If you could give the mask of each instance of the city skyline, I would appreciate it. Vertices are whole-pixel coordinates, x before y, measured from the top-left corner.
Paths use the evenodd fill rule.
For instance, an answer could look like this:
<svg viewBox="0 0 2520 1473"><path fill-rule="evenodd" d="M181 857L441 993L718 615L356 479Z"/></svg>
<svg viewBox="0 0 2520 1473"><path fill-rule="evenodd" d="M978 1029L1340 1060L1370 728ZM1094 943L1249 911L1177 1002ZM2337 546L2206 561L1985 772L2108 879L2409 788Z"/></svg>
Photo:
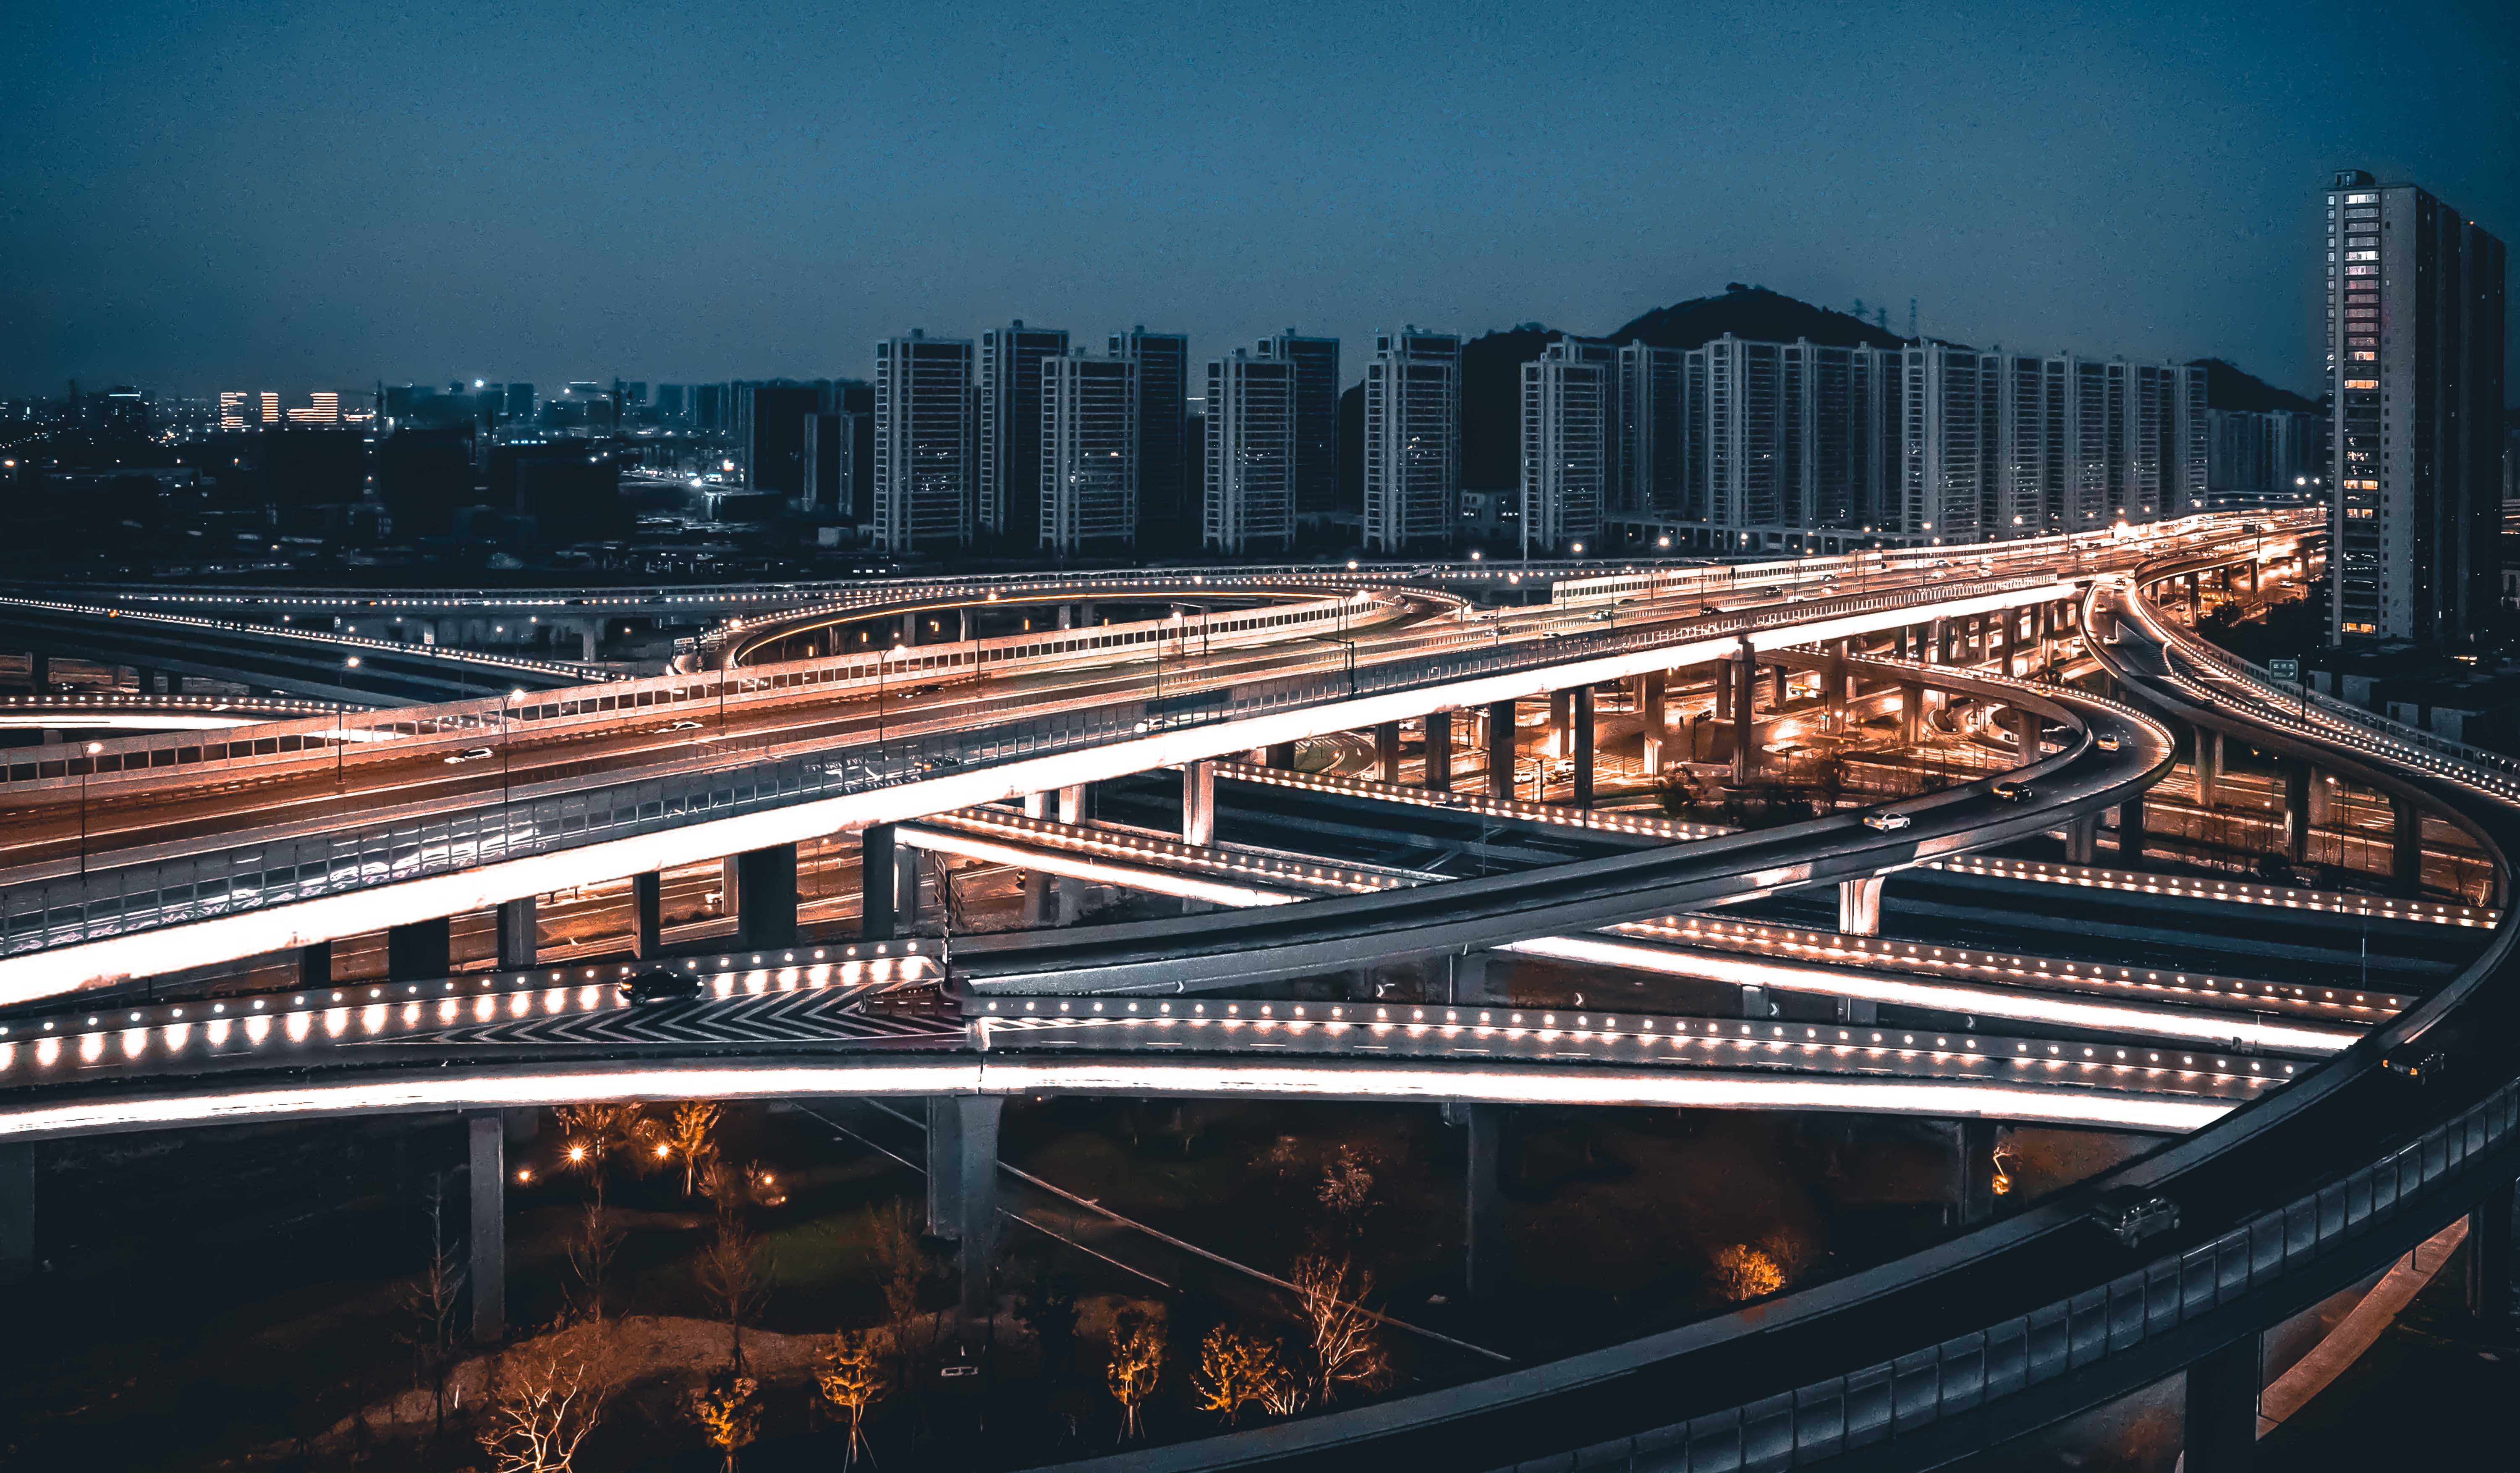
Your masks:
<svg viewBox="0 0 2520 1473"><path fill-rule="evenodd" d="M868 22L773 13L735 23L629 14L598 35L524 16L419 30L388 18L346 28L288 11L248 31L170 13L63 16L29 27L4 115L29 143L22 207L2 226L17 270L0 290L0 393L55 393L68 377L203 394L243 383L299 389L477 375L547 382L622 370L664 381L863 373L856 345L922 324L958 335L1019 316L1095 333L1158 322L1203 355L1299 324L1355 345L1416 319L1476 334L1531 320L1584 335L1741 279L1840 308L1860 298L1949 341L2145 360L2224 356L2297 391L2318 382L2320 280L2298 247L2320 229L2310 189L2335 167L2422 182L2507 235L2520 194L2481 143L2508 130L2509 19L2478 5L2372 32L2326 5L2266 23L2124 12L2073 22L1971 12L1887 28L1720 12L1691 17L1686 45L1629 45L1676 23L1598 13L1533 34L1491 10L1418 20L1299 10L1269 25L1208 32L1123 9L1061 24L959 12ZM1213 128L1215 77L1280 76L1274 115ZM899 122L905 98L970 85L983 99L948 124ZM636 84L682 72L713 82L690 101ZM1011 71L1014 48L1050 48L1057 63ZM1109 101L1050 115L1051 99L1082 91ZM361 140L348 151L294 146L330 133Z"/></svg>

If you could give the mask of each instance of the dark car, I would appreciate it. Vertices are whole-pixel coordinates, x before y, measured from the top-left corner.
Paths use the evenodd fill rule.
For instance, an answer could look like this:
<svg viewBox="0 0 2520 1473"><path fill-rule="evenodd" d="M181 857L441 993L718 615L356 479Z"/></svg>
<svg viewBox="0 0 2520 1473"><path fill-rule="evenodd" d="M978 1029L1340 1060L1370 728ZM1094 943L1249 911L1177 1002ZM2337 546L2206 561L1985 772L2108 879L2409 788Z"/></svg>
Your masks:
<svg viewBox="0 0 2520 1473"><path fill-rule="evenodd" d="M2176 1229L2180 1222L2180 1210L2173 1200L2141 1187L2120 1187L2103 1194L2091 1211L2091 1220L2129 1249L2159 1233Z"/></svg>
<svg viewBox="0 0 2520 1473"><path fill-rule="evenodd" d="M2447 1074L2450 1062L2447 1053L2440 1051L2424 1052L2402 1050L2383 1057L2382 1068L2387 1072L2420 1084L2436 1082Z"/></svg>
<svg viewBox="0 0 2520 1473"><path fill-rule="evenodd" d="M652 967L624 979L619 988L625 1000L634 1004L697 996L701 990L701 983L698 973Z"/></svg>
<svg viewBox="0 0 2520 1473"><path fill-rule="evenodd" d="M2034 790L2025 784L2011 781L1999 781L1990 790L1991 796L1999 800L2017 804L2026 803L2035 797Z"/></svg>

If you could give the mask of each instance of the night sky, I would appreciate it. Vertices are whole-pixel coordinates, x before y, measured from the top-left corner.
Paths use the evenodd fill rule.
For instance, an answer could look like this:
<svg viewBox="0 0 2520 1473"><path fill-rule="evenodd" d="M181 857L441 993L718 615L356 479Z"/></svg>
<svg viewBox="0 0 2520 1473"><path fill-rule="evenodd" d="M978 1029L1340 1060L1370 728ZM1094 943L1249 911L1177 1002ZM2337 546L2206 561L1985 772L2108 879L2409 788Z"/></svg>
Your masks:
<svg viewBox="0 0 2520 1473"><path fill-rule="evenodd" d="M1474 333L1522 321L1601 333L1646 308L1747 281L1834 306L1887 303L1899 331L1915 297L1925 333L2008 347L2147 357L2221 355L2306 392L2318 388L2319 191L2336 166L2422 183L2509 241L2520 235L2520 5L1612 5L685 6L34 3L14 11L1 67L0 394L126 381L182 392L415 380L866 376L872 339L917 326L955 337L1014 318L1070 329L1095 349L1115 326L1187 331L1200 358L1287 325L1342 336L1353 379L1374 329L1412 322Z"/></svg>

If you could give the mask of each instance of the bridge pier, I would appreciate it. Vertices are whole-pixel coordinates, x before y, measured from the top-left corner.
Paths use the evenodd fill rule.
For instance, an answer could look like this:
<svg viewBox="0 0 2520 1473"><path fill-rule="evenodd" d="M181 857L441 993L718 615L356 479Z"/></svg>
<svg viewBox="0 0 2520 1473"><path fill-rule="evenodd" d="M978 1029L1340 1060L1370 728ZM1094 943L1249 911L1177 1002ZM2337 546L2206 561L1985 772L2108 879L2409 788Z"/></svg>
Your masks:
<svg viewBox="0 0 2520 1473"><path fill-rule="evenodd" d="M29 654L29 681L32 692L38 695L47 694L51 685L48 652L35 651Z"/></svg>
<svg viewBox="0 0 2520 1473"><path fill-rule="evenodd" d="M476 1344L493 1344L506 1338L505 1212L506 1160L504 1120L496 1111L468 1116L470 1222L468 1274L472 1311L472 1336Z"/></svg>
<svg viewBox="0 0 2520 1473"><path fill-rule="evenodd" d="M1503 1000L1492 993L1490 982L1491 954L1484 951L1466 951L1448 955L1448 1004L1455 1007L1479 1006Z"/></svg>
<svg viewBox="0 0 2520 1473"><path fill-rule="evenodd" d="M1375 724L1373 730L1374 752L1374 780L1386 783L1397 783L1399 767L1400 723L1394 720Z"/></svg>
<svg viewBox="0 0 2520 1473"><path fill-rule="evenodd" d="M1497 800L1511 800L1514 796L1514 777L1516 765L1516 703L1510 699L1489 704L1486 724L1488 782L1490 795Z"/></svg>
<svg viewBox="0 0 2520 1473"><path fill-rule="evenodd" d="M2308 762L2289 761L2283 764L2285 828L2283 856L2295 865L2305 862L2312 824L2312 805L2318 776Z"/></svg>
<svg viewBox="0 0 2520 1473"><path fill-rule="evenodd" d="M2507 1182L2493 1189L2468 1216L2466 1308L2481 1329L2498 1336L2509 1330L2512 1306L2512 1243L2514 1185Z"/></svg>
<svg viewBox="0 0 2520 1473"><path fill-rule="evenodd" d="M2117 840L2117 867L2132 870L2142 869L2145 839L2144 795L2139 793L2132 796L2118 806Z"/></svg>
<svg viewBox="0 0 2520 1473"><path fill-rule="evenodd" d="M2260 1336L2251 1332L2191 1363L2185 1371L2183 1473L2243 1473L2254 1466L2258 1416L2263 1378Z"/></svg>
<svg viewBox="0 0 2520 1473"><path fill-rule="evenodd" d="M1957 1123L1955 1133L1958 1156L1957 1203L1958 1220L1963 1225L1987 1221L1994 1214L1995 1150L1999 1139L1999 1126L1993 1121L1963 1120Z"/></svg>
<svg viewBox="0 0 2520 1473"><path fill-rule="evenodd" d="M927 1227L930 1235L959 1245L956 1256L961 1280L960 1324L967 1333L989 1320L994 1309L993 1251L998 1204L998 1148L1003 1097L991 1095L930 1096L927 1113Z"/></svg>
<svg viewBox="0 0 2520 1473"><path fill-rule="evenodd" d="M525 897L500 903L496 912L497 965L503 971L526 970L536 965L538 941L536 898Z"/></svg>
<svg viewBox="0 0 2520 1473"><path fill-rule="evenodd" d="M632 876L632 949L635 957L643 961L655 960L661 953L661 872L648 871Z"/></svg>
<svg viewBox="0 0 2520 1473"><path fill-rule="evenodd" d="M1922 723L1925 702L1925 687L1920 683L1908 682L1900 684L1900 741L1903 748L1912 748L1920 742L1923 730Z"/></svg>
<svg viewBox="0 0 2520 1473"><path fill-rule="evenodd" d="M1659 775L1663 767L1663 752L1667 723L1668 671L1660 669L1645 671L1640 678L1638 705L1642 719L1642 758L1644 771L1649 781Z"/></svg>
<svg viewBox="0 0 2520 1473"><path fill-rule="evenodd" d="M1212 761L1200 760L1185 764L1181 769L1183 821L1182 834L1185 843L1201 847L1213 846L1215 839L1215 771Z"/></svg>
<svg viewBox="0 0 2520 1473"><path fill-rule="evenodd" d="M2421 891L2421 809L2409 800L2392 796L2391 801L2394 820L2391 890L2397 897L2410 898L2419 896Z"/></svg>
<svg viewBox="0 0 2520 1473"><path fill-rule="evenodd" d="M2200 806L2210 809L2217 806L2224 770L2224 745L2222 732L2199 725L2193 730L2191 765Z"/></svg>
<svg viewBox="0 0 2520 1473"><path fill-rule="evenodd" d="M2098 820L2097 814L2089 814L2069 821L2065 828L2066 863L2089 866L2096 863L2096 851Z"/></svg>
<svg viewBox="0 0 2520 1473"><path fill-rule="evenodd" d="M2007 708L2007 722L2013 732L2016 742L2016 754L2023 764L2038 760L2041 755L2043 723L2037 713L2021 707Z"/></svg>
<svg viewBox="0 0 2520 1473"><path fill-rule="evenodd" d="M1466 1296L1474 1300L1492 1296L1502 1285L1508 1268L1508 1246L1504 1219L1501 1174L1505 1138L1509 1128L1508 1107L1491 1103L1471 1103L1456 1107L1466 1118L1467 1157L1465 1175L1464 1283Z"/></svg>
<svg viewBox="0 0 2520 1473"><path fill-rule="evenodd" d="M1954 622L1948 616L1933 619L1930 627L1931 648L1928 655L1928 663L1947 667L1954 663Z"/></svg>
<svg viewBox="0 0 2520 1473"><path fill-rule="evenodd" d="M1594 688L1589 683L1571 692L1574 774L1573 779L1573 806L1587 809L1593 806L1595 785L1596 716L1596 698Z"/></svg>
<svg viewBox="0 0 2520 1473"><path fill-rule="evenodd" d="M796 847L791 843L742 852L736 856L738 946L748 948L791 947L796 942L798 895Z"/></svg>
<svg viewBox="0 0 2520 1473"><path fill-rule="evenodd" d="M333 944L329 941L305 944L297 948L298 985L302 988L318 988L329 987L332 979L332 957Z"/></svg>
<svg viewBox="0 0 2520 1473"><path fill-rule="evenodd" d="M451 919L442 917L392 927L387 932L387 976L389 981L409 981L445 978L451 971Z"/></svg>
<svg viewBox="0 0 2520 1473"><path fill-rule="evenodd" d="M1733 657L1730 677L1733 684L1731 715L1734 725L1732 780L1736 786L1747 784L1756 770L1755 720L1756 655L1748 637L1744 635Z"/></svg>
<svg viewBox="0 0 2520 1473"><path fill-rule="evenodd" d="M1058 823L1070 826L1081 826L1091 822L1093 815L1092 784L1073 784L1058 789ZM1271 765L1291 766L1291 755L1284 764L1272 761ZM1290 750L1292 744L1285 744Z"/></svg>
<svg viewBox="0 0 2520 1473"><path fill-rule="evenodd" d="M1846 727L1853 681L1849 664L1849 640L1839 639L1829 646L1827 663L1822 674L1824 721L1826 730L1842 733Z"/></svg>
<svg viewBox="0 0 2520 1473"><path fill-rule="evenodd" d="M0 1144L0 1288L23 1282L32 1276L35 1265L34 1246L35 1209L34 1145L30 1142Z"/></svg>
<svg viewBox="0 0 2520 1473"><path fill-rule="evenodd" d="M1294 770L1296 763L1297 742L1287 741L1268 745L1265 750L1265 765L1282 770Z"/></svg>
<svg viewBox="0 0 2520 1473"><path fill-rule="evenodd" d="M1434 792L1450 792L1452 772L1452 712L1435 710L1423 717L1425 757L1425 789Z"/></svg>
<svg viewBox="0 0 2520 1473"><path fill-rule="evenodd" d="M898 847L895 824L871 824L861 832L860 874L861 901L861 940L867 942L888 942L896 938L894 871ZM1028 877L1026 909L1028 922L1034 906L1034 893L1043 888L1041 875Z"/></svg>
<svg viewBox="0 0 2520 1473"><path fill-rule="evenodd" d="M1880 934L1881 896L1884 880L1880 875L1843 880L1838 885L1838 908L1837 931L1844 936L1876 937Z"/></svg>

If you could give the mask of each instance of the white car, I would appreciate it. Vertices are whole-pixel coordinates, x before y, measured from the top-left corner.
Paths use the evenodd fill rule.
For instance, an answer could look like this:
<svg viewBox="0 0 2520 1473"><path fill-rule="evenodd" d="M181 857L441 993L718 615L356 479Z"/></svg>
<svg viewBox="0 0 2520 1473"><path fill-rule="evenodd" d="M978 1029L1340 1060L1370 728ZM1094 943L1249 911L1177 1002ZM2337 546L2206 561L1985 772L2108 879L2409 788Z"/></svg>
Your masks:
<svg viewBox="0 0 2520 1473"><path fill-rule="evenodd" d="M664 733L687 730L696 730L701 727L702 723L696 719L685 719L673 722L657 729L659 733Z"/></svg>
<svg viewBox="0 0 2520 1473"><path fill-rule="evenodd" d="M1865 814L1862 821L1868 828L1886 833L1904 830L1912 825L1912 819L1906 813L1894 811L1877 811Z"/></svg>
<svg viewBox="0 0 2520 1473"><path fill-rule="evenodd" d="M445 764L453 765L487 759L494 755L493 749L486 747L477 747L444 758Z"/></svg>

